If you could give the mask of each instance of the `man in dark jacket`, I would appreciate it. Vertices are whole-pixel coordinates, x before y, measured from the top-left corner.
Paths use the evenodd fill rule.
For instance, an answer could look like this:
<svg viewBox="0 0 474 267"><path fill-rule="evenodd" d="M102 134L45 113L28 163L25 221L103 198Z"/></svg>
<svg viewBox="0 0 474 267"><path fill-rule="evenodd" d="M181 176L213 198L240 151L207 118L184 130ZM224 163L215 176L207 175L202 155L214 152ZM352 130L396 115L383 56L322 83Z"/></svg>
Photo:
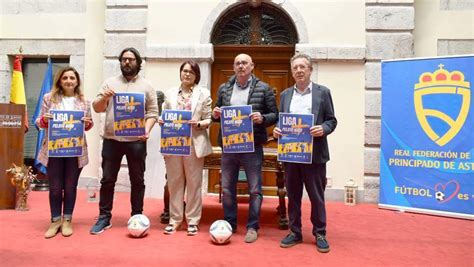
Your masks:
<svg viewBox="0 0 474 267"><path fill-rule="evenodd" d="M250 56L245 54L240 54L235 58L233 67L235 75L219 87L216 106L213 110L212 116L214 121L219 121L222 106L229 106L252 105L252 111L250 117L253 122L255 151L250 153L237 153L235 154L223 153L221 162L223 195L222 200L225 220L229 222L235 233L237 225L237 207L236 190L240 167L244 168L246 174L250 197L248 221L247 226L247 233L245 237L245 242L250 243L255 242L258 236L259 222L259 218L262 200L262 181L263 145L268 139L266 128L276 123L278 113L274 93L268 85L260 80L252 74L254 65ZM222 134L220 131L218 140L222 147Z"/></svg>
<svg viewBox="0 0 474 267"><path fill-rule="evenodd" d="M301 203L303 191L303 183L311 202L311 221L313 225L312 232L316 239L317 250L322 253L329 252L330 248L326 236L326 215L324 193L326 182L326 164L329 160L329 152L327 140L327 136L335 130L337 124L330 89L312 82L310 78L312 71L311 58L304 54L297 54L291 58L292 74L296 84L280 94L280 111L285 113L306 114L314 114L314 120L313 125L310 129L310 133L313 137L313 151L311 164L294 163L284 162L285 181L288 197L288 206L290 233L281 241L280 246L284 248L291 247L302 242ZM275 127L273 131L274 138L279 138L281 134L281 128Z"/></svg>

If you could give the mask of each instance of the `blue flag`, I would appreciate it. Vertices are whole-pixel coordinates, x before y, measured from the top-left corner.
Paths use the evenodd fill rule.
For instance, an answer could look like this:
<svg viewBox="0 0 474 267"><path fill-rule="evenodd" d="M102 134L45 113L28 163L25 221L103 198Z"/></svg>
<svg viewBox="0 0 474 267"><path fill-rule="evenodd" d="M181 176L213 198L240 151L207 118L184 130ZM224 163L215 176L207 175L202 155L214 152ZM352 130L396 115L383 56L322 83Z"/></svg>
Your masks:
<svg viewBox="0 0 474 267"><path fill-rule="evenodd" d="M45 166L41 164L38 160L38 154L41 148L45 134L45 130L38 127L35 123L36 119L40 116L43 99L44 95L50 92L51 88L53 84L53 73L51 60L48 56L47 65L47 69L43 81L41 90L38 99L35 112L32 118L32 122L36 127L38 131L38 135L36 147L34 166L37 170L47 175L47 171Z"/></svg>

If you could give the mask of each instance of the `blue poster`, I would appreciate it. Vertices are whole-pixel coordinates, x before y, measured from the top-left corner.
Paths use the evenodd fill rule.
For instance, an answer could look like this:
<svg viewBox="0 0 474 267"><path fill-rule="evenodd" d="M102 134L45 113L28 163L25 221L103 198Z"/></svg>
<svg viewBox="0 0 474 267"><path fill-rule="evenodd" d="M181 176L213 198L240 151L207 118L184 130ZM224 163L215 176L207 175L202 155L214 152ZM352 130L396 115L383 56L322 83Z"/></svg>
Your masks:
<svg viewBox="0 0 474 267"><path fill-rule="evenodd" d="M252 112L252 108L249 104L245 106L229 106L221 107L221 126L223 150L223 153L241 153L254 152L254 146L253 123L249 116Z"/></svg>
<svg viewBox="0 0 474 267"><path fill-rule="evenodd" d="M192 111L176 110L164 110L162 116L164 123L161 127L161 146L160 150L162 154L175 155L182 155L189 156L191 153L191 125L187 123L192 117Z"/></svg>
<svg viewBox="0 0 474 267"><path fill-rule="evenodd" d="M282 135L278 140L278 153L277 157L278 161L298 163L311 164L312 162L313 138L310 133L310 129L313 123L313 114L301 114L279 113L279 127L281 130Z"/></svg>
<svg viewBox="0 0 474 267"><path fill-rule="evenodd" d="M144 117L145 113L145 98L144 93L118 93L113 97L114 109L114 130L115 136L141 136L145 134L145 121Z"/></svg>
<svg viewBox="0 0 474 267"><path fill-rule="evenodd" d="M474 56L456 56L425 59L386 61L382 62L382 103L380 173L380 207L455 217L474 219L474 124L472 86L474 79Z"/></svg>
<svg viewBox="0 0 474 267"><path fill-rule="evenodd" d="M49 120L48 133L48 157L75 157L82 156L84 141L84 131L85 123L81 120L84 116L84 111L54 110L49 110L53 117L53 118Z"/></svg>

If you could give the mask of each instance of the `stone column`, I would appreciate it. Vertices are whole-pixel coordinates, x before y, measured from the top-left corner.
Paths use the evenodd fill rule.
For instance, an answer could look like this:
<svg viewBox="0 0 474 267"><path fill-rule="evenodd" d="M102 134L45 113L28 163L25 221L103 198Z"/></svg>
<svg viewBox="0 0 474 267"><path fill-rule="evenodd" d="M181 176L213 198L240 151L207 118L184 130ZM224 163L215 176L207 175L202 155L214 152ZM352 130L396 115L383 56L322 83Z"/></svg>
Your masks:
<svg viewBox="0 0 474 267"><path fill-rule="evenodd" d="M414 24L414 0L366 0L366 59L365 70L366 74L365 93L365 114L364 167L364 201L369 202L377 202L379 197L380 165L381 106L381 60L401 58L408 58L414 56L414 40L413 36Z"/></svg>

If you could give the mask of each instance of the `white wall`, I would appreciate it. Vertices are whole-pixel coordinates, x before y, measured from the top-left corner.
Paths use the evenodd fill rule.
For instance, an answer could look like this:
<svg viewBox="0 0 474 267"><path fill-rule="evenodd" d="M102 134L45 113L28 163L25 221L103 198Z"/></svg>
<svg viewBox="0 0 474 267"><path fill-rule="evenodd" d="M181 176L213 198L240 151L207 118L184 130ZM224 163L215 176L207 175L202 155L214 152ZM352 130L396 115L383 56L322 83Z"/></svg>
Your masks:
<svg viewBox="0 0 474 267"><path fill-rule="evenodd" d="M145 181L146 185L146 196L151 197L157 197L161 198L163 195L163 188L166 182L165 177L165 165L163 157L159 151L160 147L160 128L158 124L156 124L147 143L147 149L148 151L146 165ZM179 75L179 69L181 62L154 61L147 61L147 66L144 72L148 80L152 83L156 90L164 92L170 88L175 86L179 86L180 82Z"/></svg>
<svg viewBox="0 0 474 267"><path fill-rule="evenodd" d="M168 0L151 0L148 4L148 16L147 43L152 44L158 43L163 44L186 43L186 44L199 43L203 25L208 15L216 5L218 1L206 0L195 0L197 1L181 0L174 1Z"/></svg>
<svg viewBox="0 0 474 267"><path fill-rule="evenodd" d="M439 39L449 39L474 40L474 10L440 10L440 0L415 0L415 28L414 32L415 44L415 57L430 57L438 55L437 43ZM472 47L470 51L474 50Z"/></svg>
<svg viewBox="0 0 474 267"><path fill-rule="evenodd" d="M85 96L92 101L96 95L102 83L103 78L103 57L104 35L105 7L105 0L87 0L87 11L85 21L81 22L85 28L85 37L86 41L85 46L85 59L84 66L85 70L84 79L84 84ZM89 144L89 154L90 162L82 171L81 176L99 177L100 157L99 142L101 138L99 134L100 130L99 115L92 111L95 125L88 133L87 136Z"/></svg>
<svg viewBox="0 0 474 267"><path fill-rule="evenodd" d="M336 129L328 138L331 159L327 165L327 173L332 179L332 188L343 188L349 178L353 178L360 188L363 188L364 152L364 83L365 85L364 74L365 72L363 63L318 63L318 83L330 88L338 124Z"/></svg>
<svg viewBox="0 0 474 267"><path fill-rule="evenodd" d="M312 1L302 0L291 1L303 17L308 31L309 42L318 45L365 45L365 1L359 0L316 0Z"/></svg>

